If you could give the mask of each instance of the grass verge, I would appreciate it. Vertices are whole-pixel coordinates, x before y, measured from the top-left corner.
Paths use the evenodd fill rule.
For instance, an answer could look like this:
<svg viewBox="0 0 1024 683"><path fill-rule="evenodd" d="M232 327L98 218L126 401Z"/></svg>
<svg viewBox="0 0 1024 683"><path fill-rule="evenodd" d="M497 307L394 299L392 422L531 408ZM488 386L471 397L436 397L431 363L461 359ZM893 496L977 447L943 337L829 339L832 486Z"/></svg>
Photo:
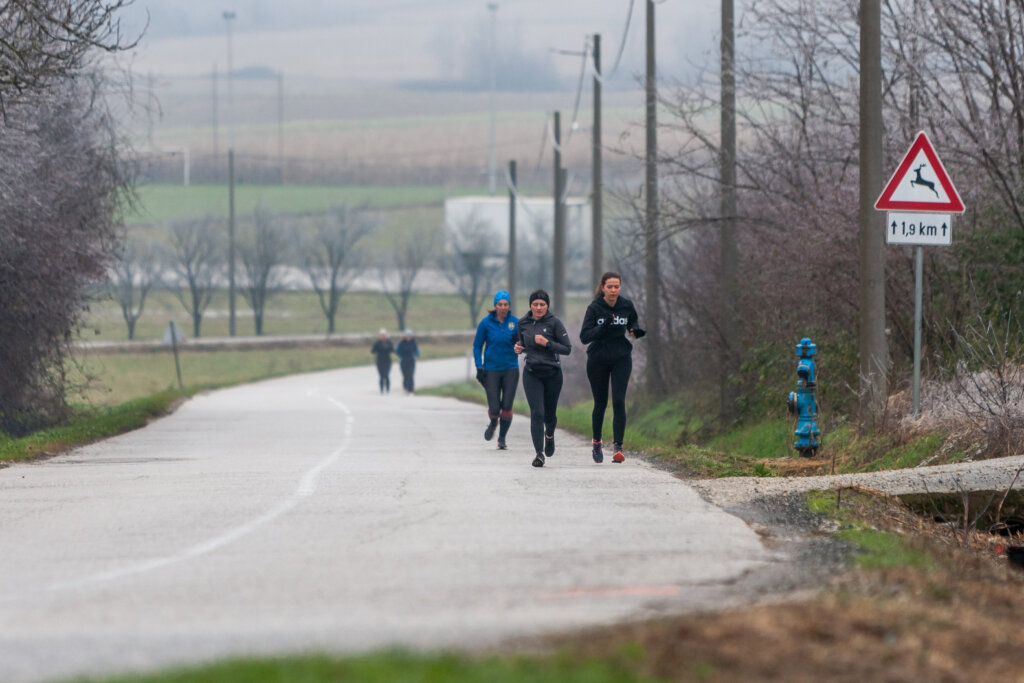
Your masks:
<svg viewBox="0 0 1024 683"><path fill-rule="evenodd" d="M89 387L78 396L67 424L36 432L19 439L0 434L0 463L56 454L68 449L139 428L154 418L167 414L182 400L203 391L281 376L367 364L370 357L368 349L290 349L195 353L181 354L185 387L177 389L173 358L166 354L122 354L98 356L83 363L87 372L95 373ZM422 344L422 360L462 355L464 348L458 344ZM393 365L393 376L400 371Z"/></svg>
<svg viewBox="0 0 1024 683"><path fill-rule="evenodd" d="M759 477L837 474L909 468L925 464L945 464L961 461L965 456L963 448L948 448L946 434L934 433L905 436L885 433L861 436L853 426L839 421L826 427L823 446L816 458L802 458L792 448L794 421L786 417L770 416L709 436L708 420L692 409L692 403L678 396L652 403L638 402L630 405L625 441L629 449L643 451L653 462L684 476L703 477L755 476ZM590 437L592 402L585 401L558 409L559 426L586 437ZM434 388L431 393L485 404L485 394L476 382L463 382ZM603 440L610 440L610 406L606 415ZM520 400L514 405L517 412L528 416L529 410L525 401Z"/></svg>
<svg viewBox="0 0 1024 683"><path fill-rule="evenodd" d="M287 681L301 681L305 683L329 683L339 681L358 683L422 683L435 681L449 683L518 683L522 681L541 683L645 683L657 680L631 670L633 661L622 657L609 657L577 659L562 655L538 656L490 657L479 658L450 654L419 655L401 651L390 651L358 657L339 658L320 655L271 659L232 660L201 667L184 669L146 676L132 676L89 680L93 683L276 683Z"/></svg>
<svg viewBox="0 0 1024 683"><path fill-rule="evenodd" d="M188 387L211 388L287 375L367 364L373 359L367 347L268 349L255 349L239 351L182 351L179 356L183 383ZM85 383L82 391L71 398L92 405L117 405L126 401L177 388L177 376L173 354L169 351L162 353L128 353L85 356L80 362L78 381ZM465 354L465 345L460 343L420 343L421 360L459 356ZM401 376L396 362L392 369L392 377Z"/></svg>
<svg viewBox="0 0 1024 683"><path fill-rule="evenodd" d="M150 420L168 413L177 402L199 391L200 387L190 387L189 390L159 392L146 397L128 401L113 407L92 408L81 406L75 408L69 424L42 430L21 438L11 438L0 434L0 463L23 460L39 456L52 455L73 447L140 428Z"/></svg>
<svg viewBox="0 0 1024 683"><path fill-rule="evenodd" d="M857 512L876 497L859 492L847 493L846 507L842 506L844 490L834 491L812 491L807 494L808 507L810 511L832 520L838 524L837 536L860 550L854 557L855 567L862 569L881 569L891 567L909 567L927 570L933 569L934 565L929 555L911 547L901 535L875 527L863 512Z"/></svg>

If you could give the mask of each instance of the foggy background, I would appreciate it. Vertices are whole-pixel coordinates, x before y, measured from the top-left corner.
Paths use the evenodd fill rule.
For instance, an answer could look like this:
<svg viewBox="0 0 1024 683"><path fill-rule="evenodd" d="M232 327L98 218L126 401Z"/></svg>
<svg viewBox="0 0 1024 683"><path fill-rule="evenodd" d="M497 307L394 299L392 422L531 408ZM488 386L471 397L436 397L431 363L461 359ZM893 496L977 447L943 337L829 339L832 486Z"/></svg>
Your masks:
<svg viewBox="0 0 1024 683"><path fill-rule="evenodd" d="M122 28L133 36L146 29L138 48L120 58L120 66L133 76L133 102L125 122L133 145L152 162L141 179L168 183L183 178L181 154L190 156L192 183L222 182L229 136L233 140L242 183L437 185L467 188L485 183L490 145L490 58L495 58L496 157L501 168L515 158L523 171L523 184L545 192L551 148L545 145L552 111L561 110L565 163L576 180L574 193L588 192L593 70L577 55L558 54L553 50L582 51L586 35L602 34L603 107L606 183L636 176L642 143L645 2L624 0L514 0L498 3L493 54L490 37L491 15L484 0L346 0L342 2L263 0L139 0L123 13ZM718 2L668 0L657 5L658 77L664 88L697 76L703 66L717 69ZM223 11L231 10L232 98L227 97L228 39Z"/></svg>
<svg viewBox="0 0 1024 683"><path fill-rule="evenodd" d="M298 76L312 76L379 85L431 81L472 80L485 70L488 41L488 11L484 0L239 0L218 3L206 0L139 0L124 13L124 28L138 32L150 18L144 41L134 56L134 69L177 75L200 75L226 62L224 10L235 11L235 67L266 67ZM571 79L578 70L572 59L550 55L549 48L580 49L585 34L602 33L605 64L610 66L618 49L630 3L626 0L510 0L498 4L499 88L536 89L540 86L553 87L549 67L560 77ZM666 78L682 78L716 49L719 4L713 0L668 0L657 6L659 74ZM617 80L627 82L643 68L644 1L635 2L628 43ZM536 78L536 86L530 88L523 71Z"/></svg>

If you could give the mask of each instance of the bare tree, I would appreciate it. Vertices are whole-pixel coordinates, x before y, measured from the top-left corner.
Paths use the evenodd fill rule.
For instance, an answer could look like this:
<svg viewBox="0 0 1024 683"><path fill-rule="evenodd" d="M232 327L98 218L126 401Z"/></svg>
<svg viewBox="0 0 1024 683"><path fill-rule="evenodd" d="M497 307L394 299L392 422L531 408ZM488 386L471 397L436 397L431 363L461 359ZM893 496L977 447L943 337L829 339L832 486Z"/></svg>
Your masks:
<svg viewBox="0 0 1024 683"><path fill-rule="evenodd" d="M434 233L422 233L412 237L395 237L387 262L378 266L378 271L385 296L395 311L397 318L398 329L402 330L406 329L406 318L415 280L435 251Z"/></svg>
<svg viewBox="0 0 1024 683"><path fill-rule="evenodd" d="M70 343L81 320L90 286L103 282L116 245L119 210L129 196L130 178L118 156L118 144L103 102L103 93L94 89L94 81L86 77L55 84L46 91L23 92L18 102L10 102L0 129L0 237L0 375L0 430L17 435L65 416L66 366L71 357Z"/></svg>
<svg viewBox="0 0 1024 683"><path fill-rule="evenodd" d="M135 48L141 35L132 38L122 34L117 14L135 0L8 0L0 7L0 110L6 119L8 106L29 94L54 87L65 79L76 77L84 65L91 50L114 52Z"/></svg>
<svg viewBox="0 0 1024 683"><path fill-rule="evenodd" d="M365 210L342 205L331 210L320 223L314 236L301 247L305 270L318 297L321 309L328 321L328 335L336 332L336 317L342 297L358 273L361 257L357 247L359 242L372 231L373 225L366 215Z"/></svg>
<svg viewBox="0 0 1024 683"><path fill-rule="evenodd" d="M478 324L481 309L502 272L505 259L494 257L495 248L486 224L474 212L460 222L449 225L449 240L448 251L442 259L442 265L445 275L456 288L460 296L467 304L471 328Z"/></svg>
<svg viewBox="0 0 1024 683"><path fill-rule="evenodd" d="M114 298L120 306L127 328L129 341L134 339L136 323L143 313L146 299L152 288L161 282L161 264L157 251L150 245L142 245L136 242L128 242L121 245L111 269L111 286Z"/></svg>
<svg viewBox="0 0 1024 683"><path fill-rule="evenodd" d="M199 338L203 316L210 303L223 263L222 244L213 218L208 216L204 218L174 222L170 228L170 250L168 259L179 280L173 291L192 320L193 336ZM183 280L185 288L179 287Z"/></svg>
<svg viewBox="0 0 1024 683"><path fill-rule="evenodd" d="M249 303L253 312L255 333L262 336L265 310L268 300L280 290L282 284L280 267L286 258L288 242L284 233L271 214L267 210L260 208L254 212L252 233L239 244L238 252L246 277L246 283L242 290L243 295Z"/></svg>

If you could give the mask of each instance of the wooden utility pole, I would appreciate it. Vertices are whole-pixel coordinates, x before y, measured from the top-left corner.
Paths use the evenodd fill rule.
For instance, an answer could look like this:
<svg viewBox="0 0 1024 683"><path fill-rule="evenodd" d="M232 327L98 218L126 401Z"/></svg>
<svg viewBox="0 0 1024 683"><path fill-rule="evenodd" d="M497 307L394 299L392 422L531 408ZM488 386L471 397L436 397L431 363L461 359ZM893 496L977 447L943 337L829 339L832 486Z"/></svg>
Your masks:
<svg viewBox="0 0 1024 683"><path fill-rule="evenodd" d="M860 0L860 173L859 230L860 319L859 340L860 364L860 415L862 429L872 429L878 425L887 402L889 359L885 329L885 252L883 214L874 210L874 204L883 187L882 166L882 124L881 17L880 0Z"/></svg>
<svg viewBox="0 0 1024 683"><path fill-rule="evenodd" d="M646 201L645 224L645 294L646 322L649 332L647 347L648 351L647 384L653 394L659 395L664 393L665 387L663 372L660 302L660 267L658 255L659 241L656 112L657 105L655 59L655 17L653 0L647 0L646 34Z"/></svg>
<svg viewBox="0 0 1024 683"><path fill-rule="evenodd" d="M602 149L601 112L602 99L601 86L600 35L596 33L593 37L593 59L595 74L593 81L593 94L592 161L592 280L595 287L599 281L604 269L603 247L602 186Z"/></svg>
<svg viewBox="0 0 1024 683"><path fill-rule="evenodd" d="M554 115L554 189L553 272L552 310L558 315L565 316L564 303L565 305L566 240L564 220L563 194L565 190L565 170L561 167L560 136L560 112L556 111Z"/></svg>
<svg viewBox="0 0 1024 683"><path fill-rule="evenodd" d="M228 256L229 298L229 336L235 337L236 333L236 299L235 276L235 226L236 222L235 205L235 162L234 149L230 147L228 151L229 181L229 213Z"/></svg>
<svg viewBox="0 0 1024 683"><path fill-rule="evenodd" d="M516 300L516 271L517 267L516 256L517 251L516 240L516 213L517 171L515 160L509 160L509 176L510 180L509 195L509 233L508 256L508 291L510 298L510 304L514 307Z"/></svg>
<svg viewBox="0 0 1024 683"><path fill-rule="evenodd" d="M283 72L279 72L277 76L278 122L278 153L279 175L279 182L282 186L285 182L284 153L284 83Z"/></svg>
<svg viewBox="0 0 1024 683"><path fill-rule="evenodd" d="M214 64L211 77L212 91L212 138L213 158L215 167L219 167L218 132L218 75L217 66ZM219 171L217 174L219 180Z"/></svg>
<svg viewBox="0 0 1024 683"><path fill-rule="evenodd" d="M733 0L722 0L721 13L721 125L720 174L720 271L719 275L721 346L719 355L720 417L723 426L730 426L737 418L737 389L733 377L739 366L739 344L737 324L737 287L738 253L736 239L737 196L736 191L736 126L734 5Z"/></svg>

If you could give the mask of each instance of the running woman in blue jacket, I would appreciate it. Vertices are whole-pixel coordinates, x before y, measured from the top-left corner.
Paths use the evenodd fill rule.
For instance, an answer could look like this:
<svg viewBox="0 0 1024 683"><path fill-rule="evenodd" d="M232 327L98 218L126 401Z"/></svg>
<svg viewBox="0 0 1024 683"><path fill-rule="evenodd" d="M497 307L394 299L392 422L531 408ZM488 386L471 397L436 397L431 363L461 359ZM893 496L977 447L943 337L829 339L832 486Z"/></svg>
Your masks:
<svg viewBox="0 0 1024 683"><path fill-rule="evenodd" d="M406 329L404 338L396 345L395 352L400 360L400 368L403 378L403 386L407 396L414 394L414 378L416 358L420 356L420 351L411 329Z"/></svg>
<svg viewBox="0 0 1024 683"><path fill-rule="evenodd" d="M609 395L610 383L613 412L613 463L621 463L625 460L622 447L626 422L625 395L632 368L632 345L626 335L638 340L646 332L638 326L638 315L631 301L620 295L621 277L617 272L606 272L602 276L594 298L586 310L580 334L581 342L588 344L586 369L594 400L592 416L593 460L598 463L603 462L602 428Z"/></svg>
<svg viewBox="0 0 1024 683"><path fill-rule="evenodd" d="M497 449L506 450L506 438L513 415L512 408L519 380L519 369L518 358L513 347L518 336L517 318L510 314L510 295L502 290L494 295L494 308L479 322L473 346L477 380L484 386L487 395L489 424L484 432L484 438L489 441L500 424Z"/></svg>

